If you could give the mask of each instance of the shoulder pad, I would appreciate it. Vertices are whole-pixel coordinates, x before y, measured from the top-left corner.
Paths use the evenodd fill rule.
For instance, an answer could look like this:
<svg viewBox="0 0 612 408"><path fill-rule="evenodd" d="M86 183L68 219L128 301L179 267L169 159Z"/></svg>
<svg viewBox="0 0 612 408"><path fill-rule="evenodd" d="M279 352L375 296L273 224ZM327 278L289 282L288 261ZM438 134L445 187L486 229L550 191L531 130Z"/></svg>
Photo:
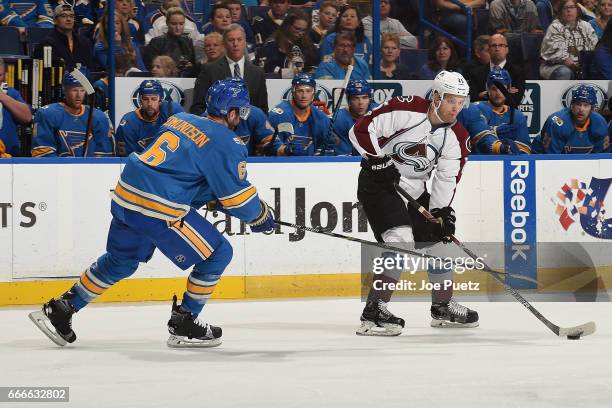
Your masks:
<svg viewBox="0 0 612 408"><path fill-rule="evenodd" d="M558 116L556 116L556 115L552 117L552 121L558 126L562 126L564 123L562 119Z"/></svg>
<svg viewBox="0 0 612 408"><path fill-rule="evenodd" d="M271 108L271 112L273 112L277 114L283 114L284 112L284 110L283 109L279 107L276 107L272 109Z"/></svg>

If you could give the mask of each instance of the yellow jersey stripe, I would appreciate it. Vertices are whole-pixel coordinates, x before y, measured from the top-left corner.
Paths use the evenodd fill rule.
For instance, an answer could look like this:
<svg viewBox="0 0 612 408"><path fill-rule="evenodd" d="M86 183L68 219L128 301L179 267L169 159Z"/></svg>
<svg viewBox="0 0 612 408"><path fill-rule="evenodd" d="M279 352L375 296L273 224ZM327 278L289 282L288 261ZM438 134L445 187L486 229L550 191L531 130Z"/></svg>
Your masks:
<svg viewBox="0 0 612 408"><path fill-rule="evenodd" d="M231 196L224 197L219 199L220 202L224 208L234 208L239 207L245 204L257 194L257 190L254 186L250 186L245 189Z"/></svg>
<svg viewBox="0 0 612 408"><path fill-rule="evenodd" d="M154 201L139 196L124 189L121 184L117 184L114 193L120 198L129 203L145 209L153 210L157 212L177 218L181 217L185 214L185 210L178 210Z"/></svg>

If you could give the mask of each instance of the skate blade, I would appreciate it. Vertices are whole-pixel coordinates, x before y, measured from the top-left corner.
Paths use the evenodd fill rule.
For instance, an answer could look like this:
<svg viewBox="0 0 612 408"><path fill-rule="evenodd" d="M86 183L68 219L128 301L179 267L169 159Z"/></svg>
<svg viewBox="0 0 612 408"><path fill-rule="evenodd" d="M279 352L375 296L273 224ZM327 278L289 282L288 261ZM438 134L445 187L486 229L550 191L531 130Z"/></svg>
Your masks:
<svg viewBox="0 0 612 408"><path fill-rule="evenodd" d="M436 328L471 328L478 327L480 322L466 323L452 322L445 320L432 319L430 326Z"/></svg>
<svg viewBox="0 0 612 408"><path fill-rule="evenodd" d="M32 312L28 315L30 319L51 341L57 345L63 347L68 343L65 339L58 334L48 318L42 311L36 311Z"/></svg>
<svg viewBox="0 0 612 408"><path fill-rule="evenodd" d="M382 327L378 326L372 322L366 321L361 323L361 326L357 329L356 334L362 336L397 336L401 334L402 328L400 325L390 324L382 324Z"/></svg>
<svg viewBox="0 0 612 408"><path fill-rule="evenodd" d="M218 346L222 344L221 338L213 339L209 340L195 339L190 339L186 337L182 336L170 335L167 341L167 346L171 348L209 348Z"/></svg>

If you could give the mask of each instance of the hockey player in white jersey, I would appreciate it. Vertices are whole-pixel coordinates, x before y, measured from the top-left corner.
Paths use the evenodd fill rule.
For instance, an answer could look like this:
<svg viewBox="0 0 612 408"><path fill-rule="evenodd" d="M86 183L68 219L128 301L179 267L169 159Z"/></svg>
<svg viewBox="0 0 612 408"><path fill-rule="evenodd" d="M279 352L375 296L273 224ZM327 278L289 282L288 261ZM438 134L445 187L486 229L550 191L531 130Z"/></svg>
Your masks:
<svg viewBox="0 0 612 408"><path fill-rule="evenodd" d="M454 234L456 217L451 205L462 170L470 151L468 133L456 119L462 108L468 104L469 87L461 74L442 70L436 77L433 84L433 102L416 96L396 97L375 109L357 122L349 133L351 142L362 157L357 194L378 242L414 242L417 249L432 246L431 253L435 255L435 249L450 241L450 236ZM398 282L399 271L386 271L382 274L375 275L374 280L379 282L370 289L357 334L362 335L399 335L404 325L404 320L393 315L386 307L394 291L373 289L388 288L388 284ZM478 313L458 303L452 298L452 284L450 289L432 290L431 327L447 327L451 326L474 327L478 325ZM408 207L395 188L396 183L414 197L439 220L439 224L430 223L412 207ZM432 283L447 282L453 278L453 270L429 268L429 278ZM427 181L431 181L430 190L426 186Z"/></svg>

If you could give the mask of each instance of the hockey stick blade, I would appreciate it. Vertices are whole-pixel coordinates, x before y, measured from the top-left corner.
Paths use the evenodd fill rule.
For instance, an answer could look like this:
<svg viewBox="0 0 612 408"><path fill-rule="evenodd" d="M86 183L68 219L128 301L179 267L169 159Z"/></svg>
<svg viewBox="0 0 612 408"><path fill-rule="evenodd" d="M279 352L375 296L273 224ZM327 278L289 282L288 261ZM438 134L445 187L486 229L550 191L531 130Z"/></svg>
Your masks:
<svg viewBox="0 0 612 408"><path fill-rule="evenodd" d="M358 238L336 233L319 228L313 228L300 225L294 224L279 220L275 220L276 224L293 228L325 235L350 241L360 243L366 245L373 246L393 251L407 254L424 258L439 259L439 257L389 245L388 244L365 240ZM538 282L533 279L522 275L518 275L504 272L492 271L494 270L489 271L477 269L476 271L483 271L493 275L508 276L517 279L528 281L534 283Z"/></svg>
<svg viewBox="0 0 612 408"><path fill-rule="evenodd" d="M488 267L484 261L482 261L485 267L484 271L490 273L492 277L500 283L504 288L511 295L554 333L561 337L566 336L577 338L591 334L595 332L596 326L594 322L589 322L578 326L567 328L563 328L553 323L543 315L521 295L518 291L507 284L500 276L500 275ZM431 222L437 222L437 220L415 199L397 184L395 186L397 192L403 197L424 217ZM453 235L451 235L452 241L468 255L476 260L475 254L471 251Z"/></svg>

